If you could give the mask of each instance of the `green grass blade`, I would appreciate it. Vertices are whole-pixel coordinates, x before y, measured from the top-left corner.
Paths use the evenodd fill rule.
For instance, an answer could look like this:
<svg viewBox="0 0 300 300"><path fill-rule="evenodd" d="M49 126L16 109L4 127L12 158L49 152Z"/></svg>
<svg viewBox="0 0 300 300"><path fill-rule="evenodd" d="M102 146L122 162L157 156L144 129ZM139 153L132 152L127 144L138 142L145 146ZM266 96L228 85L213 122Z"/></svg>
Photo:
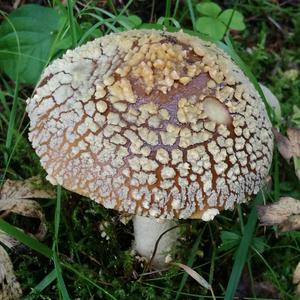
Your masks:
<svg viewBox="0 0 300 300"><path fill-rule="evenodd" d="M70 300L70 297L67 290L62 274L62 272L58 255L58 239L60 222L61 206L61 186L57 186L57 190L56 205L54 221L54 230L53 251L53 258L57 280L59 290L63 299L66 300Z"/></svg>
<svg viewBox="0 0 300 300"><path fill-rule="evenodd" d="M117 14L117 11L114 4L112 0L109 0L107 1L109 6L115 15Z"/></svg>
<svg viewBox="0 0 300 300"><path fill-rule="evenodd" d="M86 42L87 38L97 29L103 24L105 23L105 20L103 20L98 22L92 26L83 34L78 43L78 45L81 45Z"/></svg>
<svg viewBox="0 0 300 300"><path fill-rule="evenodd" d="M113 14L108 11L105 10L98 7L93 7L87 6L87 9L83 11L81 15L89 13L89 11L94 11L100 14L100 16L105 15L109 17L110 18L114 19L117 16Z"/></svg>
<svg viewBox="0 0 300 300"><path fill-rule="evenodd" d="M74 3L73 0L68 0L68 18L71 31L72 43L73 48L75 48L77 44L77 38L76 27L75 25L76 23L73 12Z"/></svg>
<svg viewBox="0 0 300 300"><path fill-rule="evenodd" d="M122 16L127 10L133 2L133 0L130 0L123 8L120 12L119 15L117 15L114 19L114 23L113 21L112 26L114 26L117 22L120 16ZM110 31L110 27L106 32L105 34L108 34Z"/></svg>
<svg viewBox="0 0 300 300"><path fill-rule="evenodd" d="M192 267L196 256L197 251L199 247L200 242L202 238L202 236L207 224L206 223L202 231L197 238L193 245L187 264L187 266ZM187 280L189 275L186 273L184 273L181 280L179 287L176 294L175 300L179 299L180 296L183 288Z"/></svg>
<svg viewBox="0 0 300 300"><path fill-rule="evenodd" d="M174 9L172 17L175 18L176 18L177 12L178 12L179 2L181 1L177 0L176 0Z"/></svg>
<svg viewBox="0 0 300 300"><path fill-rule="evenodd" d="M18 103L19 83L19 76L17 71L14 93L13 99L12 106L9 118L9 122L7 131L6 142L5 146L8 151L8 153L10 153L12 144L13 136L14 131L15 127L16 116ZM5 155L5 160L7 165L8 158L8 155Z"/></svg>
<svg viewBox="0 0 300 300"><path fill-rule="evenodd" d="M60 221L61 205L61 186L57 186L56 201L56 205L54 221L55 230L54 235L54 243L57 247L58 238L59 228Z"/></svg>
<svg viewBox="0 0 300 300"><path fill-rule="evenodd" d="M62 297L65 300L69 300L71 299L69 295L63 278L62 273L62 272L59 260L57 255L55 251L53 253L53 258L55 269L56 276L58 284L58 287Z"/></svg>
<svg viewBox="0 0 300 300"><path fill-rule="evenodd" d="M18 102L19 84L19 56L17 56L18 59L16 65L16 76L14 92L12 106L9 118L9 122L7 132L5 146L8 152L7 154L6 152L4 157L7 166L8 154L9 154L13 138L13 131L14 133L16 115ZM0 10L0 14L4 17L11 27L14 33L16 39L17 49L17 50L19 54L21 53L19 37L18 33L14 25L6 15L1 11Z"/></svg>
<svg viewBox="0 0 300 300"><path fill-rule="evenodd" d="M11 225L2 219L0 219L0 230L4 231L7 234L15 238L22 243L41 254L46 257L48 258L52 258L53 254L52 250L37 240L22 232L22 231Z"/></svg>
<svg viewBox="0 0 300 300"><path fill-rule="evenodd" d="M166 22L166 26L167 26L171 25L169 24L169 20L171 12L171 2L170 0L166 0L166 5L165 14Z"/></svg>
<svg viewBox="0 0 300 300"><path fill-rule="evenodd" d="M1 90L0 91L0 102L3 107L4 112L1 114L6 114L4 115L9 116L10 114L10 109L6 100L6 97L8 95Z"/></svg>
<svg viewBox="0 0 300 300"><path fill-rule="evenodd" d="M40 293L50 285L56 278L56 273L54 268L49 274L48 274L35 286L30 294L38 294ZM23 300L29 299L31 297L25 297Z"/></svg>
<svg viewBox="0 0 300 300"><path fill-rule="evenodd" d="M252 248L256 255L260 258L262 262L268 269L272 275L273 279L277 286L277 287L280 291L283 296L284 294L286 298L283 299L295 299L289 295L288 294L282 285L281 286L280 280L276 274L276 273L264 257L253 247Z"/></svg>
<svg viewBox="0 0 300 300"><path fill-rule="evenodd" d="M110 18L106 19L96 14L92 13L85 13L87 14L83 14L81 15L86 15L90 16L94 18L110 29L111 31L116 32L119 30L113 25L113 21L111 20L115 20Z"/></svg>
<svg viewBox="0 0 300 300"><path fill-rule="evenodd" d="M8 157L8 161L7 162L4 170L1 175L2 175L0 179L0 189L1 189L5 179L10 163L13 158L13 156L16 150L18 145L20 142L25 132L28 128L29 127L29 123L28 123L20 134L18 135L17 136L16 140L12 148Z"/></svg>
<svg viewBox="0 0 300 300"><path fill-rule="evenodd" d="M186 2L189 10L191 20L193 28L194 31L196 27L195 26L196 23L194 10L193 5L191 0L187 0Z"/></svg>
<svg viewBox="0 0 300 300"><path fill-rule="evenodd" d="M244 228L244 233L241 240L240 244L237 250L235 255L235 259L229 280L226 290L224 300L229 300L233 299L245 264L248 258L248 253L251 246L251 242L255 231L257 219L257 215L256 206L263 202L263 196L261 190L256 198L252 209L247 223Z"/></svg>

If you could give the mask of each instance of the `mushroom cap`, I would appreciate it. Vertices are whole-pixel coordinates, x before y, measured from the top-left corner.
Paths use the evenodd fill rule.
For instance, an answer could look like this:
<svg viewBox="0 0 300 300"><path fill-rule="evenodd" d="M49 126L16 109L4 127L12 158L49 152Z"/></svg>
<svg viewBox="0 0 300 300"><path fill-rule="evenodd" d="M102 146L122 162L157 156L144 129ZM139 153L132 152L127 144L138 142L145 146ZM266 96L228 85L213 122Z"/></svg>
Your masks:
<svg viewBox="0 0 300 300"><path fill-rule="evenodd" d="M126 32L115 33L99 38L73 50L69 50L63 57L52 62L45 70L32 98L27 100L27 110L30 120L29 138L51 183L61 185L67 189L88 197L109 208L133 214L163 218L199 218L210 220L223 209L232 209L236 203L244 202L249 196L258 192L271 164L273 141L271 125L260 97L252 84L230 57L214 44L181 32L172 33L153 30L134 30Z"/></svg>

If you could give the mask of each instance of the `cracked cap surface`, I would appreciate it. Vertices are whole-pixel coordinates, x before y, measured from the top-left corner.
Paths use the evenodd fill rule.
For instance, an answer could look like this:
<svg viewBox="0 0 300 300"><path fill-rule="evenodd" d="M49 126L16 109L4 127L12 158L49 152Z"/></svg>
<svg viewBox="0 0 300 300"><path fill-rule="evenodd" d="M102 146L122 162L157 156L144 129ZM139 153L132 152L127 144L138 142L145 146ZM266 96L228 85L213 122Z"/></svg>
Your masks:
<svg viewBox="0 0 300 300"><path fill-rule="evenodd" d="M48 175L47 179L53 184L59 184L68 189L93 199L106 207L129 213L162 218L193 218L212 219L221 209L232 209L236 203L244 202L248 196L257 193L270 167L273 144L271 125L260 97L254 87L235 63L221 50L213 44L181 32L173 33L151 30L134 30L105 36L69 51L46 68L32 98L27 100L27 110L30 120L29 138Z"/></svg>

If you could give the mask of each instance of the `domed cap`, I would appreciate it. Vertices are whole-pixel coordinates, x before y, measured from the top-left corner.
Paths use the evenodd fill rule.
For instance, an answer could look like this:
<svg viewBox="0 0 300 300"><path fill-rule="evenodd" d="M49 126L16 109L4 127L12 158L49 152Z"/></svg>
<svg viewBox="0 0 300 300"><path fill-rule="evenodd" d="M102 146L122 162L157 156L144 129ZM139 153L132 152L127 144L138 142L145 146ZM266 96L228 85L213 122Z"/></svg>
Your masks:
<svg viewBox="0 0 300 300"><path fill-rule="evenodd" d="M27 109L30 119L30 139L48 175L47 179L53 184L59 184L68 189L93 199L106 207L134 214L164 218L201 218L208 221L222 209L231 209L252 194L257 193L268 171L271 161L273 143L270 123L261 99L251 83L227 55L213 44L188 35L182 32L172 33L150 30L135 30L119 33L115 33L102 37L66 53L62 59L57 59L45 70L32 98L27 101Z"/></svg>

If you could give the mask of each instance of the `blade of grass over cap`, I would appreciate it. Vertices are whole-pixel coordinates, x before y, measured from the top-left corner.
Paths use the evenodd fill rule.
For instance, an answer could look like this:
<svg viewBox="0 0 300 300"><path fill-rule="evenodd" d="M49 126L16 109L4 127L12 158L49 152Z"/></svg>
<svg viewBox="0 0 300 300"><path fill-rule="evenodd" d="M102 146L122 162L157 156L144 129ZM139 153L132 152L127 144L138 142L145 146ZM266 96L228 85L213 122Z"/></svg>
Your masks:
<svg viewBox="0 0 300 300"><path fill-rule="evenodd" d="M247 261L249 250L251 246L251 242L255 231L257 219L257 215L256 206L263 202L263 196L261 190L256 197L251 212L249 216L248 221L244 228L244 232L239 246L236 252L233 266L229 280L226 290L224 300L229 300L233 299L237 289L244 266Z"/></svg>

